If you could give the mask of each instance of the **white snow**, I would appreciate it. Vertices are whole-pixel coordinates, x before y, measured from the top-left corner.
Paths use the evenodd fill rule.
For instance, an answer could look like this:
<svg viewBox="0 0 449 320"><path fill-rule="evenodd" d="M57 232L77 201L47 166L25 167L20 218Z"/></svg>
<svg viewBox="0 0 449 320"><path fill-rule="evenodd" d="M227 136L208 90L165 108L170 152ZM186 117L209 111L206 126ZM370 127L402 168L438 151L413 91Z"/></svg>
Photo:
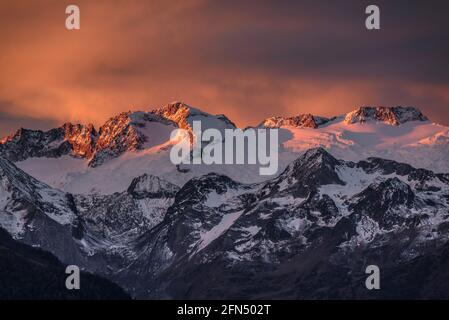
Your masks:
<svg viewBox="0 0 449 320"><path fill-rule="evenodd" d="M23 174L5 161L0 169L0 225L8 231L15 237L19 237L25 230L26 222L26 218L30 210L19 204L14 198L19 198L24 202L35 203L47 216L60 224L64 225L72 223L74 215L68 207L67 200L65 193L59 190L51 188L47 185Z"/></svg>
<svg viewBox="0 0 449 320"><path fill-rule="evenodd" d="M200 234L200 239L198 242L196 253L200 251L206 247L212 242L228 230L241 215L244 211L243 210L224 215L221 221L211 229L207 231Z"/></svg>
<svg viewBox="0 0 449 320"><path fill-rule="evenodd" d="M0 221L0 226L6 230L12 237L16 239L21 237L21 236L25 230L26 221L26 217L28 213L25 209L20 211L16 211L12 213L7 212L3 212Z"/></svg>
<svg viewBox="0 0 449 320"><path fill-rule="evenodd" d="M157 199L152 199L144 198L146 199L139 200L138 203L139 206L146 219L150 222L151 226L155 226L162 221L169 206L173 203L173 199L161 198L162 199L155 198Z"/></svg>
<svg viewBox="0 0 449 320"><path fill-rule="evenodd" d="M378 122L346 124L341 116L335 120L316 129L307 128L287 127L281 128L289 132L291 137L282 142L287 152L300 153L308 149L321 146L330 151L335 157L347 160L358 161L373 156L394 160L411 164L416 167L422 167L438 171L449 171L449 163L446 158L449 153L447 146L448 128L444 126L426 121L411 121L398 126L394 126ZM441 145L445 146L447 150L441 150Z"/></svg>
<svg viewBox="0 0 449 320"><path fill-rule="evenodd" d="M57 211L55 212L52 210L45 211L45 214L52 219L60 224L64 225L71 224L75 217L68 209L65 196L61 191L48 188L44 188L39 190L39 195L41 196L41 200L54 206Z"/></svg>
<svg viewBox="0 0 449 320"><path fill-rule="evenodd" d="M53 187L63 189L67 191L65 187L67 183L76 179L79 174L88 168L86 160L74 158L70 156L63 156L59 158L30 158L14 164L21 169L37 179Z"/></svg>
<svg viewBox="0 0 449 320"><path fill-rule="evenodd" d="M320 146L324 147L334 156L340 159L356 161L372 156L395 160L434 171L449 172L449 131L448 127L425 121L414 121L395 126L379 122L356 123L350 124L344 122L344 115L316 129L286 126L281 128L279 134L280 140L279 169L276 175L283 171L287 165L297 158L306 150ZM95 168L88 167L87 161L66 156L57 159L41 158L31 158L16 164L31 175L52 186L68 192L87 194L92 193L109 194L126 190L133 178L146 173L155 175L180 186L192 178L212 172L226 175L239 182L250 183L260 182L275 177L259 175L259 165L181 165L189 172L180 172L170 161L169 152L173 142L168 141L172 126L153 121L143 121L144 126L135 126L139 131L148 138L143 151L130 151ZM203 128L217 127L221 130L230 125L217 116L208 115L192 108L187 121L202 120ZM139 116L135 114L136 122L141 121Z"/></svg>
<svg viewBox="0 0 449 320"><path fill-rule="evenodd" d="M138 128L138 131L146 137L146 141L143 146L146 150L147 149L166 143L170 138L171 133L175 128L174 126L170 126L156 122L147 122L143 128Z"/></svg>
<svg viewBox="0 0 449 320"><path fill-rule="evenodd" d="M266 201L269 201L271 203L275 203L281 206L292 206L301 204L305 199L306 198L296 198L291 195L288 195L284 197L279 197L271 198Z"/></svg>
<svg viewBox="0 0 449 320"><path fill-rule="evenodd" d="M230 188L225 192L221 194L219 194L215 191L208 193L206 201L205 200L204 205L209 206L207 207L215 208L219 207L224 204L228 204L233 202L232 199L242 194L248 190L241 188L243 189L236 189Z"/></svg>
<svg viewBox="0 0 449 320"><path fill-rule="evenodd" d="M256 235L261 229L259 226L252 226L248 227L243 227L239 229L244 232L246 237L252 237Z"/></svg>

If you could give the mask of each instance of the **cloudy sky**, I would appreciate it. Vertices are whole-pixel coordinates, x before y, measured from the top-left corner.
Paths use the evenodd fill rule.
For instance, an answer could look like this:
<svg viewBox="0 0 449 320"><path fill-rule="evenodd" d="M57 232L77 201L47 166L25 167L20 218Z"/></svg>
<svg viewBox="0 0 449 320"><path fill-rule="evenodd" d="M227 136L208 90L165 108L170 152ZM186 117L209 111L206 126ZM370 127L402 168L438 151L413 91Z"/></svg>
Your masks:
<svg viewBox="0 0 449 320"><path fill-rule="evenodd" d="M266 1L227 0L95 1L0 0L0 137L20 127L47 129L68 121L99 124L120 111L150 109L178 99L211 113L224 113L240 126L252 125L271 115L293 115L306 112L327 116L347 112L360 105L415 105L436 122L449 123L449 1L352 0ZM365 30L365 6L376 3L381 9L381 31ZM65 30L65 6L76 3L81 9L81 29L76 31Z"/></svg>

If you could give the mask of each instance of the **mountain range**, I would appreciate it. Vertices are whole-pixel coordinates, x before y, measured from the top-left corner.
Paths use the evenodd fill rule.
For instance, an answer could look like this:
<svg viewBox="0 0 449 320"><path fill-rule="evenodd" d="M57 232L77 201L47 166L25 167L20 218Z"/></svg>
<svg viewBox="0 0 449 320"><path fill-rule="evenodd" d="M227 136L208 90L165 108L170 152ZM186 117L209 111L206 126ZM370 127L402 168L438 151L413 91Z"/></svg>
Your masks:
<svg viewBox="0 0 449 320"><path fill-rule="evenodd" d="M449 128L432 122L415 107L361 107L347 114L328 118L306 114L289 117L272 117L262 121L256 128L278 128L280 133L279 172L272 176L259 176L257 165L171 165L169 158L171 130L178 128L190 130L193 120L201 120L203 128L235 129L235 124L224 115L211 115L182 103L177 102L148 112L126 112L112 118L97 130L91 125L69 124L47 131L20 129L0 142L0 225L16 242L51 253L63 264L76 264L86 271L118 284L133 298L152 299L232 299L316 299L449 298L449 274L446 270L449 257L449 177L448 146ZM373 263L381 269L381 290L367 290L365 268Z"/></svg>

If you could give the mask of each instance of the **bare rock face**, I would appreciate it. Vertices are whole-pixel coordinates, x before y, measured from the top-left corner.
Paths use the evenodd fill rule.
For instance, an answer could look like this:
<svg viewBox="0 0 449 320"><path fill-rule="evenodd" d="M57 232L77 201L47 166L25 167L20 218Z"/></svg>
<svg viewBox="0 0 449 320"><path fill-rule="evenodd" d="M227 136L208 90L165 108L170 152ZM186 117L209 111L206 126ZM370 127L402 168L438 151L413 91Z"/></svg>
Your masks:
<svg viewBox="0 0 449 320"><path fill-rule="evenodd" d="M332 184L339 185L343 185L346 183L340 179L335 169L341 162L335 158L322 148L315 148L307 151L291 164L275 179L267 183L265 187L261 189L260 195L264 198L268 196L272 197L276 195L281 195L290 194L296 197L307 197L315 191L317 186Z"/></svg>
<svg viewBox="0 0 449 320"><path fill-rule="evenodd" d="M112 158L120 155L127 151L140 149L144 141L144 137L140 135L133 124L131 116L132 112L125 112L109 119L99 130L99 136L95 148L95 153L89 163L90 166L97 166Z"/></svg>
<svg viewBox="0 0 449 320"><path fill-rule="evenodd" d="M131 184L127 190L127 192L137 199L146 198L155 198L162 197L173 198L179 190L179 187L156 176L145 174L139 177L134 178Z"/></svg>
<svg viewBox="0 0 449 320"><path fill-rule="evenodd" d="M86 125L66 123L62 126L45 132L40 130L32 130L21 128L11 135L7 137L0 142L0 151L1 155L11 161L21 161L31 157L42 157L55 158L69 154L78 157L88 157L93 154L97 134L92 124Z"/></svg>
<svg viewBox="0 0 449 320"><path fill-rule="evenodd" d="M183 129L191 129L188 119L191 111L187 105L180 102L176 102L152 111L151 112L155 114L171 120L178 124L179 127Z"/></svg>
<svg viewBox="0 0 449 320"><path fill-rule="evenodd" d="M279 128L285 126L302 127L313 128L317 128L321 125L331 120L330 119L322 117L315 116L311 114L301 114L301 115L290 117L281 117L277 116L268 118L262 122L261 126L268 128Z"/></svg>
<svg viewBox="0 0 449 320"><path fill-rule="evenodd" d="M92 124L86 125L66 123L62 127L64 130L64 139L71 145L72 153L75 157L90 158L95 151L95 146L97 139L97 132Z"/></svg>
<svg viewBox="0 0 449 320"><path fill-rule="evenodd" d="M109 119L105 124L101 126L98 132L98 137L95 144L93 153L88 157L90 166L95 167L100 165L129 151L141 150L145 148L145 144L150 139L156 139L155 132L151 132L152 125L156 123L159 125L175 128L176 124L172 121L153 114L139 111L134 112L128 111L120 114Z"/></svg>
<svg viewBox="0 0 449 320"><path fill-rule="evenodd" d="M127 111L109 119L97 132L92 124L86 125L67 123L60 127L48 131L20 129L15 133L7 137L0 142L0 154L5 158L13 162L25 160L32 157L41 157L56 158L66 155L89 160L89 165L95 167L126 152L142 149L147 138L141 130L154 121L164 125L177 126L171 121L149 113Z"/></svg>
<svg viewBox="0 0 449 320"><path fill-rule="evenodd" d="M412 107L404 107L400 106L394 107L376 107L364 106L347 114L345 118L345 123L349 124L358 123L364 123L368 121L377 121L396 126L407 122L414 121L427 121L428 119L419 109Z"/></svg>

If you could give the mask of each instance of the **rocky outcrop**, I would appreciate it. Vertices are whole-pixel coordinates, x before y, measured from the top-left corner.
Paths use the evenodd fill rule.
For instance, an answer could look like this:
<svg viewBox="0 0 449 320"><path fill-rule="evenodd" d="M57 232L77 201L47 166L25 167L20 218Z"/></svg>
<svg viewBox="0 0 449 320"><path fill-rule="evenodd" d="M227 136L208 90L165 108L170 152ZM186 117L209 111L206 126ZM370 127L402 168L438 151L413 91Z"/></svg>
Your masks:
<svg viewBox="0 0 449 320"><path fill-rule="evenodd" d="M376 107L364 106L366 107L361 107L349 113L345 117L345 123L349 124L358 123L364 123L370 121L376 121L385 123L391 125L400 125L412 121L427 121L428 119L419 109L412 107L403 107L399 106L395 107Z"/></svg>
<svg viewBox="0 0 449 320"><path fill-rule="evenodd" d="M315 129L331 120L327 118L315 116L311 114L301 114L301 115L290 117L280 117L278 116L265 119L258 127L273 128L279 128L287 126L296 127L300 127L313 128Z"/></svg>

